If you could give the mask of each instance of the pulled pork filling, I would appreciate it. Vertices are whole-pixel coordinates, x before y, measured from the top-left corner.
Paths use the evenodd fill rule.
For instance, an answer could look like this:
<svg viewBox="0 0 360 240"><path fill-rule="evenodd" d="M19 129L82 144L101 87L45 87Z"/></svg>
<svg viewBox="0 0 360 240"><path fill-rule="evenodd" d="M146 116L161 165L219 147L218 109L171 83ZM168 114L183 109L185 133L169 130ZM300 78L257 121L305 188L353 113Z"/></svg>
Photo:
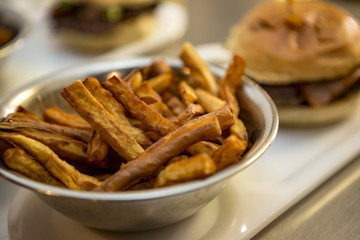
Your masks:
<svg viewBox="0 0 360 240"><path fill-rule="evenodd" d="M72 3L62 1L53 8L51 15L54 29L65 28L92 33L104 33L112 31L117 24L123 21L135 18L142 14L151 12L156 8L157 4L156 2L145 5L133 7L113 5L113 6L104 7L83 3Z"/></svg>
<svg viewBox="0 0 360 240"><path fill-rule="evenodd" d="M344 77L331 81L325 81L310 83L299 83L283 86L273 86L263 84L261 85L268 93L272 98L276 105L281 106L285 106L306 105L315 107L324 105L330 102L340 98L347 95L347 94L360 87L360 68L356 68L355 70L351 72L348 76Z"/></svg>

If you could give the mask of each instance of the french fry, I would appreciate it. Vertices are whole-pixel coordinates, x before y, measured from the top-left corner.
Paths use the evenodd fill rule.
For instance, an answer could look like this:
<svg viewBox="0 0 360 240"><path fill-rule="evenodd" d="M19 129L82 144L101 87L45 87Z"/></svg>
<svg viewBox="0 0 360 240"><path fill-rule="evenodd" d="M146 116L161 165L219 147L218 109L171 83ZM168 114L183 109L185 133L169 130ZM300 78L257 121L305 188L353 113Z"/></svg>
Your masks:
<svg viewBox="0 0 360 240"><path fill-rule="evenodd" d="M247 146L247 142L241 139L240 139L235 135L231 135L225 139L222 144L211 156L211 157L214 161L217 167L217 171L221 170L232 164L233 164L239 161L241 156L244 152L245 151Z"/></svg>
<svg viewBox="0 0 360 240"><path fill-rule="evenodd" d="M43 117L46 122L62 125L77 128L90 130L91 128L89 124L82 118L73 114L69 114L65 112L59 108L55 106L53 106L46 109L43 114Z"/></svg>
<svg viewBox="0 0 360 240"><path fill-rule="evenodd" d="M53 176L39 163L28 155L23 149L19 148L8 148L4 153L2 158L5 164L10 168L28 177L33 180L60 187L64 187L64 184L63 184Z"/></svg>
<svg viewBox="0 0 360 240"><path fill-rule="evenodd" d="M191 121L165 136L145 150L144 153L139 156L134 160L126 164L117 172L112 176L104 181L100 186L95 189L97 191L113 191L124 190L137 183L142 179L151 175L168 160L182 152L189 146L199 141L213 138L221 135L221 131L219 123L216 117L209 118L206 118L201 121Z"/></svg>
<svg viewBox="0 0 360 240"><path fill-rule="evenodd" d="M78 80L62 90L61 94L67 101L78 113L81 116L97 131L118 154L126 160L129 161L135 158L144 151L143 149L125 127L110 113L106 110L100 102L96 100L82 83L82 82Z"/></svg>
<svg viewBox="0 0 360 240"><path fill-rule="evenodd" d="M129 121L124 112L125 110L121 103L116 100L109 91L102 86L96 78L87 78L83 83L90 92L104 107L108 112L115 116L118 121L126 128L127 128L129 132L141 146L146 147L150 146L152 143L146 136L141 129L139 129L131 125Z"/></svg>
<svg viewBox="0 0 360 240"><path fill-rule="evenodd" d="M203 178L213 174L216 172L216 166L213 160L205 153L201 153L197 155L187 159L175 162L166 166L158 175L156 180L155 187L156 188L177 184Z"/></svg>
<svg viewBox="0 0 360 240"><path fill-rule="evenodd" d="M100 167L105 168L109 167L110 162L108 158L106 158L108 153L109 147L108 143L104 140L98 132L94 131L92 136L87 146L87 159L90 164L94 164Z"/></svg>
<svg viewBox="0 0 360 240"><path fill-rule="evenodd" d="M168 106L161 101L160 102L156 102L149 105L150 106L161 115L166 118L168 118L174 116L175 116L173 112L170 110Z"/></svg>
<svg viewBox="0 0 360 240"><path fill-rule="evenodd" d="M219 96L223 98L223 87L226 85L230 88L233 94L236 90L242 83L242 79L244 72L244 71L246 64L244 60L240 55L234 54L231 62L225 74L220 80L219 86L220 86Z"/></svg>
<svg viewBox="0 0 360 240"><path fill-rule="evenodd" d="M216 110L221 108L226 105L226 102L210 93L202 89L196 89L195 92L198 98L198 103L204 108L206 112L212 112Z"/></svg>
<svg viewBox="0 0 360 240"><path fill-rule="evenodd" d="M197 76L201 79L201 87L207 91L208 91L216 96L217 96L218 92L218 86L216 78L214 76L204 61L197 53L195 49L191 43L187 42L183 45L183 46L180 53L180 57L186 66L190 69L191 73L191 74L195 74Z"/></svg>
<svg viewBox="0 0 360 240"><path fill-rule="evenodd" d="M151 64L150 64L142 69L142 73L144 77L144 79L149 79L162 74L165 73L172 72L172 70L165 60L163 59L154 59Z"/></svg>
<svg viewBox="0 0 360 240"><path fill-rule="evenodd" d="M145 81L138 87L136 91L134 91L135 95L141 100L145 102L146 104L150 104L158 102L162 102L162 99L160 95L150 86L149 82Z"/></svg>
<svg viewBox="0 0 360 240"><path fill-rule="evenodd" d="M166 72L151 78L146 81L152 88L153 89L159 93L160 93L172 86L172 80L173 76L171 72Z"/></svg>
<svg viewBox="0 0 360 240"><path fill-rule="evenodd" d="M142 74L138 68L127 75L124 79L124 81L126 81L129 87L134 91L136 91L140 85L141 85L143 81L143 77Z"/></svg>
<svg viewBox="0 0 360 240"><path fill-rule="evenodd" d="M87 162L87 154L86 152L87 144L82 142L59 134L48 130L39 128L35 125L30 123L17 123L15 124L7 122L0 122L0 129L10 131L14 131L20 134L38 141L46 145L51 149L58 155L63 158L69 159L78 162Z"/></svg>
<svg viewBox="0 0 360 240"><path fill-rule="evenodd" d="M186 150L189 154L193 156L201 153L205 153L209 155L209 156L212 155L215 150L220 146L212 142L204 141L200 141L188 147Z"/></svg>
<svg viewBox="0 0 360 240"><path fill-rule="evenodd" d="M181 114L185 109L186 107L177 96L172 96L166 103L167 105L171 110L173 112L177 115Z"/></svg>
<svg viewBox="0 0 360 240"><path fill-rule="evenodd" d="M21 113L32 119L37 120L42 120L41 117L27 109L21 106L18 106L15 112Z"/></svg>
<svg viewBox="0 0 360 240"><path fill-rule="evenodd" d="M201 105L197 104L190 103L184 111L180 114L178 116L175 122L176 124L180 126L196 117L197 117L204 114L205 111Z"/></svg>
<svg viewBox="0 0 360 240"><path fill-rule="evenodd" d="M112 77L107 80L103 84L113 95L118 101L122 103L125 108L136 118L144 124L155 131L160 132L163 136L173 131L177 128L177 125L169 121L158 113L152 108L138 98L129 88L125 81L116 77Z"/></svg>
<svg viewBox="0 0 360 240"><path fill-rule="evenodd" d="M37 161L47 169L52 175L58 179L65 185L69 188L73 189L82 190L91 190L97 186L101 184L96 178L83 174L78 171L71 165L61 159L49 148L45 145L37 141L19 134L14 133L0 132L0 138L4 139L11 142L25 150L27 152Z"/></svg>
<svg viewBox="0 0 360 240"><path fill-rule="evenodd" d="M44 129L55 132L68 137L79 140L83 142L87 143L91 137L92 131L91 131L87 129L81 129L73 127L59 125L57 124L48 123L43 121L28 117L28 116L21 112L16 112L7 116L6 121L10 122L14 123L13 124L26 122L37 126L35 127L39 129Z"/></svg>
<svg viewBox="0 0 360 240"><path fill-rule="evenodd" d="M1 159L3 155L6 150L10 148L13 148L13 145L7 141L2 139L0 139L0 157Z"/></svg>
<svg viewBox="0 0 360 240"><path fill-rule="evenodd" d="M178 84L178 88L179 94L181 98L183 103L187 106L196 102L198 98L195 92L195 90L184 81L182 81Z"/></svg>

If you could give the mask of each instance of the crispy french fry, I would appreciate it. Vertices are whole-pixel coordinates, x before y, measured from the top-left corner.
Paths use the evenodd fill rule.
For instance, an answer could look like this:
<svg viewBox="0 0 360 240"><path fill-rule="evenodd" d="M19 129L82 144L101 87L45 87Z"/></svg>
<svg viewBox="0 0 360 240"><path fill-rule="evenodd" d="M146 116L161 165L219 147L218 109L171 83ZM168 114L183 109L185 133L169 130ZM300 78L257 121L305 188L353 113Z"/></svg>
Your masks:
<svg viewBox="0 0 360 240"><path fill-rule="evenodd" d="M73 189L84 190L90 190L101 184L97 179L87 175L83 174L78 171L72 166L58 157L52 150L45 145L33 139L24 136L19 134L14 133L0 132L0 138L13 142L16 145L22 148L27 152L37 161L47 169L52 175L58 179L65 185L69 188Z"/></svg>
<svg viewBox="0 0 360 240"><path fill-rule="evenodd" d="M219 145L216 144L212 142L204 141L200 141L190 146L186 149L186 153L187 152L193 156L194 156L200 153L205 153L209 155L210 157L213 153L213 152L219 148Z"/></svg>
<svg viewBox="0 0 360 240"><path fill-rule="evenodd" d="M132 126L128 119L124 113L125 110L121 103L116 100L109 91L102 86L96 78L87 78L83 83L90 92L104 107L108 112L115 116L120 123L126 128L127 128L129 132L141 146L146 147L150 146L152 143L146 136L141 129L135 128L137 127Z"/></svg>
<svg viewBox="0 0 360 240"><path fill-rule="evenodd" d="M198 98L198 103L204 108L206 112L212 112L216 110L221 108L226 105L226 102L210 93L202 89L196 89L195 92Z"/></svg>
<svg viewBox="0 0 360 240"><path fill-rule="evenodd" d="M145 102L146 104L150 104L158 102L162 102L162 99L160 95L150 86L149 82L145 81L138 87L136 91L134 91L135 95L141 100Z"/></svg>
<svg viewBox="0 0 360 240"><path fill-rule="evenodd" d="M162 74L165 73L173 71L164 59L154 59L151 64L146 67L143 68L142 71L144 78L145 79L149 79Z"/></svg>
<svg viewBox="0 0 360 240"><path fill-rule="evenodd" d="M187 106L190 104L194 103L196 102L198 98L195 92L195 90L184 81L181 81L178 85L179 94L181 98L183 103Z"/></svg>
<svg viewBox="0 0 360 240"><path fill-rule="evenodd" d="M141 121L141 122L155 131L159 131L163 136L173 131L177 128L177 125L169 121L158 113L152 108L138 98L129 88L125 81L116 77L112 77L103 83L103 84L108 90L112 92L114 96L118 101L122 103L125 108L136 118Z"/></svg>
<svg viewBox="0 0 360 240"><path fill-rule="evenodd" d="M231 135L225 139L220 147L213 153L211 157L214 161L217 167L218 171L225 168L230 165L235 163L239 161L242 154L243 154L247 147L247 142L241 139L240 139L235 135Z"/></svg>
<svg viewBox="0 0 360 240"><path fill-rule="evenodd" d="M216 171L216 166L213 160L205 153L201 153L185 160L178 161L168 165L159 173L155 184L155 188L157 188L176 184L190 181L198 179L204 178L215 173Z"/></svg>
<svg viewBox="0 0 360 240"><path fill-rule="evenodd" d="M150 106L155 110L161 115L164 117L168 118L174 116L174 113L170 110L168 106L161 101L162 102L156 102L149 105Z"/></svg>
<svg viewBox="0 0 360 240"><path fill-rule="evenodd" d="M185 109L186 107L177 96L172 96L166 103L167 105L171 110L173 112L177 115L181 114Z"/></svg>
<svg viewBox="0 0 360 240"><path fill-rule="evenodd" d="M103 168L107 168L109 166L110 162L108 158L106 158L109 149L109 145L108 144L101 136L98 132L94 131L92 136L87 146L87 159L90 164L94 164L98 166Z"/></svg>
<svg viewBox="0 0 360 240"><path fill-rule="evenodd" d="M233 94L236 90L242 83L242 76L243 76L246 63L242 57L236 54L234 54L231 62L226 72L226 73L220 80L219 86L220 86L219 96L224 99L223 96L223 88L225 85L229 87Z"/></svg>
<svg viewBox="0 0 360 240"><path fill-rule="evenodd" d="M91 128L89 124L82 118L76 115L67 113L55 106L53 106L46 109L43 114L43 117L46 122L62 125L77 128L90 130Z"/></svg>
<svg viewBox="0 0 360 240"><path fill-rule="evenodd" d="M59 134L48 130L39 128L35 125L30 123L18 123L0 122L0 129L10 131L14 131L20 134L38 141L46 145L51 149L58 155L63 158L71 160L78 162L87 162L87 156L86 152L87 144L82 142Z"/></svg>
<svg viewBox="0 0 360 240"><path fill-rule="evenodd" d="M201 87L210 92L216 96L218 93L218 85L216 79L204 61L197 53L195 49L191 43L187 42L186 42L183 46L180 53L180 57L186 66L191 70L191 74L195 74L196 75L202 80L201 85Z"/></svg>
<svg viewBox="0 0 360 240"><path fill-rule="evenodd" d="M152 88L153 89L159 93L160 93L167 89L171 86L173 82L172 81L173 76L171 72L166 72L151 78L146 81Z"/></svg>
<svg viewBox="0 0 360 240"><path fill-rule="evenodd" d="M21 125L21 123L25 122L30 123L34 125L39 129L43 129L55 132L68 137L79 140L83 142L87 143L91 137L92 131L91 131L87 129L81 129L73 127L63 126L61 125L48 123L40 120L38 120L28 117L22 113L21 112L17 112L7 117L7 121L11 122L14 124L18 123L17 124Z"/></svg>
<svg viewBox="0 0 360 240"><path fill-rule="evenodd" d="M196 104L190 103L184 111L180 114L178 116L175 122L178 125L182 125L187 122L193 119L194 118L199 116L205 113L205 112L202 106L198 104Z"/></svg>
<svg viewBox="0 0 360 240"><path fill-rule="evenodd" d="M230 128L230 134L234 134L244 141L248 141L248 136L246 127L241 119L237 118L235 118L235 123Z"/></svg>
<svg viewBox="0 0 360 240"><path fill-rule="evenodd" d="M21 106L18 106L15 112L19 112L18 113L20 112L24 114L28 117L36 120L42 120L40 116L29 110Z"/></svg>
<svg viewBox="0 0 360 240"><path fill-rule="evenodd" d="M144 151L143 149L125 127L110 113L106 110L100 102L96 100L82 83L82 82L78 80L62 90L61 94L74 109L97 131L118 154L126 160L129 161L135 158Z"/></svg>
<svg viewBox="0 0 360 240"><path fill-rule="evenodd" d="M136 91L140 85L141 85L143 81L143 77L139 69L136 69L127 75L124 79L124 81L126 81L129 87L134 91Z"/></svg>
<svg viewBox="0 0 360 240"><path fill-rule="evenodd" d="M134 160L126 164L116 173L111 177L106 180L98 187L94 190L101 191L114 191L126 189L140 181L141 179L149 176L153 173L168 160L182 152L189 146L199 141L213 138L221 135L221 131L219 123L216 117L209 118L206 118L201 121L191 121L165 136L145 150L146 151Z"/></svg>
<svg viewBox="0 0 360 240"><path fill-rule="evenodd" d="M28 155L23 149L19 148L9 148L4 152L3 157L4 163L10 168L34 180L56 186L63 187L65 186L63 184L53 176L39 163Z"/></svg>

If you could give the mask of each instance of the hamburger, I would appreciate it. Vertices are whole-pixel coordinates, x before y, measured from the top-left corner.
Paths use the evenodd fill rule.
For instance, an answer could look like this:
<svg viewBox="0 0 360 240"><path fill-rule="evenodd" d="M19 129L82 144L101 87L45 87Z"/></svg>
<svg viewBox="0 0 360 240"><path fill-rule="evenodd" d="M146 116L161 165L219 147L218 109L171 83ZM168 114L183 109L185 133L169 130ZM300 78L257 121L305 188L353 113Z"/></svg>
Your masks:
<svg viewBox="0 0 360 240"><path fill-rule="evenodd" d="M226 46L231 52L239 54L244 58L247 64L245 74L259 83L273 99L279 110L280 124L285 125L317 125L339 121L350 115L353 111L358 101L358 94L360 87L360 25L358 20L344 9L322 1L297 1L291 5L285 2L272 1L259 4L247 14L231 29Z"/></svg>
<svg viewBox="0 0 360 240"><path fill-rule="evenodd" d="M60 42L71 48L85 52L103 52L128 43L145 37L153 31L155 15L155 10L159 3L157 0L61 0L54 5L50 14L51 26Z"/></svg>

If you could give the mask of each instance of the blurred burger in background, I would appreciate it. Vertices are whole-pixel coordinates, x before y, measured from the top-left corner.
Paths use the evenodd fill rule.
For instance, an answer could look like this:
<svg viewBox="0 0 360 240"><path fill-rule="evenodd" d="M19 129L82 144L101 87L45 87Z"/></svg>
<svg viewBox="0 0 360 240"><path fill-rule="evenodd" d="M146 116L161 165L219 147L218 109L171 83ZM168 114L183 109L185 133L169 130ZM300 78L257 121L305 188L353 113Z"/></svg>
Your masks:
<svg viewBox="0 0 360 240"><path fill-rule="evenodd" d="M271 1L260 4L253 9L233 27L228 38L227 47L232 53L240 54L246 61L246 73L263 87L273 99L279 111L281 125L300 125L304 126L324 124L341 120L348 116L355 111L355 104L357 104L360 85L360 25L358 20L346 11L338 7L322 1L302 1L290 2Z"/></svg>
<svg viewBox="0 0 360 240"><path fill-rule="evenodd" d="M58 39L67 46L80 51L96 53L106 51L111 49L148 36L153 30L154 26L155 10L159 3L157 0L61 0L52 8L50 16L53 29Z"/></svg>

